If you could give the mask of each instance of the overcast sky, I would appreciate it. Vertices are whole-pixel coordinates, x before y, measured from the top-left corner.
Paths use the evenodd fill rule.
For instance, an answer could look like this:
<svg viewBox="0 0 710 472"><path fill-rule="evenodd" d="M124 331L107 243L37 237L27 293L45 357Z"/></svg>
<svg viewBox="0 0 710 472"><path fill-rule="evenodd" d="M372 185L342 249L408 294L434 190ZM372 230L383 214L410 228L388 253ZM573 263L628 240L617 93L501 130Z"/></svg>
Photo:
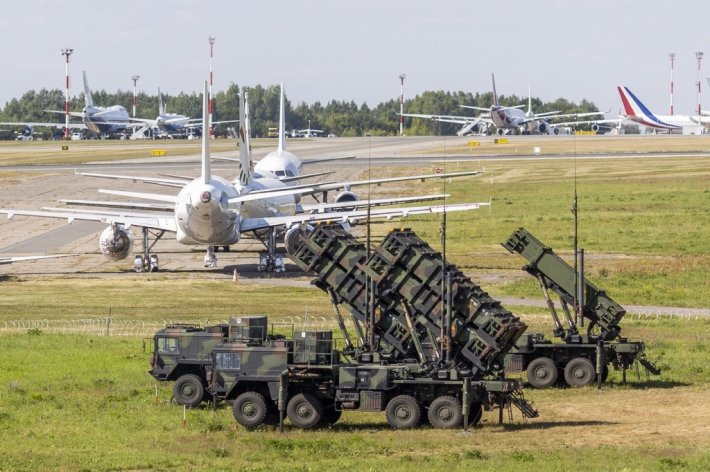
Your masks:
<svg viewBox="0 0 710 472"><path fill-rule="evenodd" d="M658 114L669 113L670 52L675 52L675 113L691 114L696 106L696 50L708 53L702 71L703 108L710 108L710 88L704 78L710 70L710 0L595 0L583 2L564 0L509 1L415 0L244 0L117 0L25 0L3 3L0 19L0 43L4 45L0 105L30 89L63 88L64 66L61 48L74 48L70 66L72 96L81 93L80 71L86 70L92 89L132 89L131 75L139 74L138 89L155 95L157 87L170 94L198 91L209 72L209 35L216 37L214 56L214 89L222 90L232 82L242 85L285 83L288 99L296 103L336 99L375 104L399 95L399 75L406 72L405 97L429 90L485 92L490 90L490 73L495 72L498 94L525 96L530 83L534 95L546 101L561 97L576 101L586 98L602 109L616 112L621 104L615 86L627 85Z"/></svg>

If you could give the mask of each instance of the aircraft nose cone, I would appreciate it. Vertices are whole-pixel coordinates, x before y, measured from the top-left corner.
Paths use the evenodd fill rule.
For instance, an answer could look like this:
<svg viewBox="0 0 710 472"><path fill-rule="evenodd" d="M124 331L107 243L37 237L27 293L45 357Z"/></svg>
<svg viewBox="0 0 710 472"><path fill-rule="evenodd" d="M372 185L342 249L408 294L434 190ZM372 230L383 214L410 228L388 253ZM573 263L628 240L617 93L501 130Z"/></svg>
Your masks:
<svg viewBox="0 0 710 472"><path fill-rule="evenodd" d="M156 123L158 127L160 127L164 126L165 122L164 118L163 117L159 117L156 119Z"/></svg>

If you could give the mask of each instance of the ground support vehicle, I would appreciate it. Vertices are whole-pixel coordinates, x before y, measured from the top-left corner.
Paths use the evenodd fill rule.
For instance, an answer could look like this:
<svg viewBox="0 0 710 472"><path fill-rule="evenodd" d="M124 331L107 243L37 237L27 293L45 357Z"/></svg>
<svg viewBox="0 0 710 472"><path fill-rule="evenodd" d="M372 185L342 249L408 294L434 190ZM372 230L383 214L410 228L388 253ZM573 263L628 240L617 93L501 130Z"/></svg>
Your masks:
<svg viewBox="0 0 710 472"><path fill-rule="evenodd" d="M578 278L574 269L525 229L520 227L502 244L509 252L521 254L529 262L522 268L538 280L548 305L554 325L554 335L560 338L562 342L553 342L540 333L526 333L519 338L514 349L509 352L505 360L506 372L525 371L531 385L538 388L545 388L561 383L562 378L567 385L576 387L589 385L596 381L600 385L607 379L609 366L622 371L625 383L627 370L634 365L644 367L647 373L658 375L661 371L645 356L645 342L633 341L621 336L621 323L626 311L602 290L586 280L581 280L581 292L576 291ZM569 307L580 306L579 314L589 322L586 333L580 333ZM566 326L564 327L548 291L558 294Z"/></svg>

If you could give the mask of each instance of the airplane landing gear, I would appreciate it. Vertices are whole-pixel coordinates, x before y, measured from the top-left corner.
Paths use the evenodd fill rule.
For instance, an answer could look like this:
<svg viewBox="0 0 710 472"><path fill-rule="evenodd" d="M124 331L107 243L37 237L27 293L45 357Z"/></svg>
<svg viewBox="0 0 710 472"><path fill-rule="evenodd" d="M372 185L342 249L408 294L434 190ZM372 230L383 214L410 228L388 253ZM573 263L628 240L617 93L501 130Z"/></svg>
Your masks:
<svg viewBox="0 0 710 472"><path fill-rule="evenodd" d="M204 266L206 267L213 268L217 268L217 258L215 252L215 247L213 246L208 246L208 248L204 258Z"/></svg>
<svg viewBox="0 0 710 472"><path fill-rule="evenodd" d="M268 251L260 253L259 260L258 271L263 272L285 272L285 266L282 255L276 253L276 236L275 229L272 227L268 229L267 241L262 240Z"/></svg>
<svg viewBox="0 0 710 472"><path fill-rule="evenodd" d="M157 272L159 269L159 263L157 255L150 252L153 246L161 239L165 232L161 230L157 233L153 233L154 239L152 243L150 241L150 229L145 227L141 229L143 238L142 245L143 249L142 254L136 255L134 259L134 268L137 273L148 272Z"/></svg>

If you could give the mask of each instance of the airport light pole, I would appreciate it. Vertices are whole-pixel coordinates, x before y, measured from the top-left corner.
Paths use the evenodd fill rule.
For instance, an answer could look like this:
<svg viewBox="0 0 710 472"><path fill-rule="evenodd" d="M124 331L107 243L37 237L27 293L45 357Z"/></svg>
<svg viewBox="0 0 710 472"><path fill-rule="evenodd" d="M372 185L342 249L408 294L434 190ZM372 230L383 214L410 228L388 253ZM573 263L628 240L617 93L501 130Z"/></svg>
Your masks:
<svg viewBox="0 0 710 472"><path fill-rule="evenodd" d="M403 101L404 103L403 94L403 89L404 79L406 78L406 74L401 74L400 76L399 74L400 84L400 136L403 136Z"/></svg>
<svg viewBox="0 0 710 472"><path fill-rule="evenodd" d="M698 66L697 71L697 112L698 116L701 116L701 63L703 56L703 52L695 52L696 57Z"/></svg>
<svg viewBox="0 0 710 472"><path fill-rule="evenodd" d="M673 98L674 90L674 83L673 78L675 53L669 53L670 63L671 67L670 70L670 115L674 114Z"/></svg>
<svg viewBox="0 0 710 472"><path fill-rule="evenodd" d="M215 41L215 37L209 36L208 40L210 45L209 77L209 96L208 107L209 119L210 127L208 131L210 137L214 136L213 135L213 112L214 108L212 87L213 83L213 72L212 68L213 58L213 49Z"/></svg>
<svg viewBox="0 0 710 472"><path fill-rule="evenodd" d="M137 102L137 82L140 77L139 75L134 75L130 78L133 82L133 100L132 111L132 115L135 119L136 116Z"/></svg>
<svg viewBox="0 0 710 472"><path fill-rule="evenodd" d="M73 52L73 48L66 48L61 50L61 54L65 57L65 124L64 139L67 140L69 139L69 106L70 108L69 100L69 58Z"/></svg>

